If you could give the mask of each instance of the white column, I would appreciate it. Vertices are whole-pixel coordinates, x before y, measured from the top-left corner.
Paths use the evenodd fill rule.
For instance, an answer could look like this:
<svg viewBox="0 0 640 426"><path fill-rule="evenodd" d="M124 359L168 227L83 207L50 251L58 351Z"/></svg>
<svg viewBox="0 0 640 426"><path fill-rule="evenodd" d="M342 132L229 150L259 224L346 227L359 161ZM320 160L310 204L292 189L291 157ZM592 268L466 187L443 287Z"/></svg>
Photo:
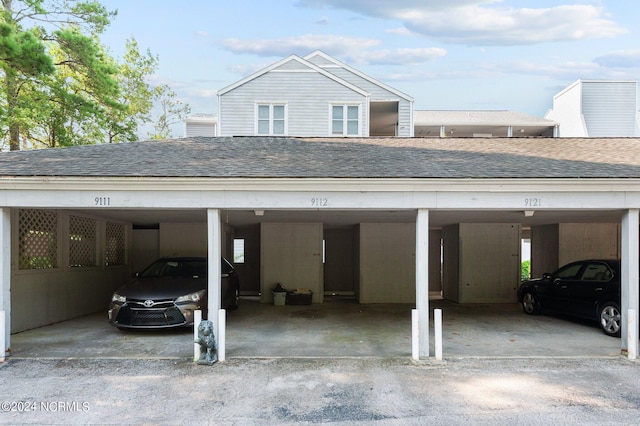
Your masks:
<svg viewBox="0 0 640 426"><path fill-rule="evenodd" d="M222 236L221 229L220 213L219 209L208 209L207 213L208 235L208 308L207 319L213 323L215 336L217 341L220 334L220 326L218 312L221 306L221 240ZM220 344L218 344L218 350L220 350Z"/></svg>
<svg viewBox="0 0 640 426"><path fill-rule="evenodd" d="M417 215L416 228L416 309L418 312L418 336L419 358L425 358L429 357L429 288L428 277L429 253L428 249L429 235L429 209L419 209Z"/></svg>
<svg viewBox="0 0 640 426"><path fill-rule="evenodd" d="M639 209L630 209L623 215L622 222L621 279L621 297L622 323L621 338L622 350L637 353L638 341L628 341L628 327L629 321L628 314L630 308L634 311L636 317L633 323L638 324L639 300L639 260L640 256L639 241L640 228Z"/></svg>
<svg viewBox="0 0 640 426"><path fill-rule="evenodd" d="M0 208L0 312L4 312L4 321L0 321L3 330L0 334L0 358L10 355L9 351L10 345L11 315L10 285L11 279L11 212L9 208Z"/></svg>

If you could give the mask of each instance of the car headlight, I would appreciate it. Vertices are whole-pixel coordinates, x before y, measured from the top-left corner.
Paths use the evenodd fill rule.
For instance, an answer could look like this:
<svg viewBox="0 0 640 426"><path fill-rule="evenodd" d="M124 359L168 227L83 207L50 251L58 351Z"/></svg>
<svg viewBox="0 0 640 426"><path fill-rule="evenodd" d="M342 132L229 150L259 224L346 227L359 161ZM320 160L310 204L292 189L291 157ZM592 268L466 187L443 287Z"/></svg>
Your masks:
<svg viewBox="0 0 640 426"><path fill-rule="evenodd" d="M118 293L114 293L112 297L112 302L121 303L125 303L126 301L126 297L119 294Z"/></svg>
<svg viewBox="0 0 640 426"><path fill-rule="evenodd" d="M182 303L195 303L199 302L203 299L206 292L206 290L200 290L200 291L179 297L175 300L175 304Z"/></svg>

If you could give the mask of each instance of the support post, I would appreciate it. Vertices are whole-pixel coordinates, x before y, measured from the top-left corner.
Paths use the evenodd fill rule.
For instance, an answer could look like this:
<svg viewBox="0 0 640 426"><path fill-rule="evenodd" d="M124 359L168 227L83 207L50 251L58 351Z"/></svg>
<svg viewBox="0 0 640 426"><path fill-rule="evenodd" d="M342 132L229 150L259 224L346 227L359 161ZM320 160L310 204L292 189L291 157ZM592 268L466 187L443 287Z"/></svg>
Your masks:
<svg viewBox="0 0 640 426"><path fill-rule="evenodd" d="M415 258L416 264L416 308L418 312L418 336L419 358L429 358L429 285L428 278L429 272L428 268L429 264L429 209L419 209L417 213L416 226L416 254Z"/></svg>
<svg viewBox="0 0 640 426"><path fill-rule="evenodd" d="M419 351L419 311L416 309L412 309L412 359L416 361L420 360Z"/></svg>
<svg viewBox="0 0 640 426"><path fill-rule="evenodd" d="M435 356L436 360L442 360L442 309L434 309L434 317L435 351Z"/></svg>
<svg viewBox="0 0 640 426"><path fill-rule="evenodd" d="M225 346L226 338L226 310L220 309L218 312L218 317L219 327L220 331L218 336L216 336L218 345L218 361L224 362L226 358L226 344Z"/></svg>
<svg viewBox="0 0 640 426"><path fill-rule="evenodd" d="M198 327L202 319L202 310L194 310L194 321L193 325L194 329L193 331L194 341L194 362L197 362L199 359L201 354L200 345L197 341L198 339Z"/></svg>
<svg viewBox="0 0 640 426"><path fill-rule="evenodd" d="M629 309L628 316L627 334L629 342L638 341L638 323L636 322L637 316L635 309ZM637 345L629 345L628 348L627 355L628 359L633 360L637 359Z"/></svg>
<svg viewBox="0 0 640 426"><path fill-rule="evenodd" d="M0 311L0 345L1 343L3 348L5 344L5 312L1 310ZM1 351L0 352L0 363L5 362L6 357L5 355L5 351L3 350Z"/></svg>
<svg viewBox="0 0 640 426"><path fill-rule="evenodd" d="M622 316L621 345L622 352L638 354L638 346L637 329L635 332L635 339L629 340L630 334L628 328L630 323L629 316L631 309L634 316L633 321L637 327L638 322L639 302L639 284L640 278L639 267L640 249L639 242L640 230L639 209L630 209L623 214L621 234L622 238L621 251L621 312Z"/></svg>
<svg viewBox="0 0 640 426"><path fill-rule="evenodd" d="M10 355L11 312L11 299L10 295L11 279L11 212L9 208L0 208L0 311L3 311L0 321L0 327L3 329L0 332L0 359L4 359Z"/></svg>
<svg viewBox="0 0 640 426"><path fill-rule="evenodd" d="M220 334L220 327L218 311L221 307L221 259L222 255L221 250L221 240L222 236L221 227L221 217L219 209L208 209L207 213L208 235L208 287L207 291L208 303L207 311L208 309L207 319L213 323L214 329L214 334L217 339ZM224 353L224 348L219 343L218 351L222 350Z"/></svg>

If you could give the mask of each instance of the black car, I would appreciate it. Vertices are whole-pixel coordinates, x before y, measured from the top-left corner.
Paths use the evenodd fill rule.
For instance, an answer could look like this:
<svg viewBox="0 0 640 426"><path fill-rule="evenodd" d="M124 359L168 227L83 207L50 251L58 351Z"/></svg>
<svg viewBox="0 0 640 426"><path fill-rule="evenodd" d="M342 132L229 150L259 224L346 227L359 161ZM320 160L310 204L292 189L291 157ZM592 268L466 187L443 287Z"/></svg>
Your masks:
<svg viewBox="0 0 640 426"><path fill-rule="evenodd" d="M541 279L535 279L523 282L518 290L518 300L522 305L524 312L528 314L537 314L544 310L598 321L604 333L610 336L620 336L621 326L621 293L620 260L583 260L567 264L551 274L545 273Z"/></svg>
<svg viewBox="0 0 640 426"><path fill-rule="evenodd" d="M109 323L119 328L162 328L186 326L194 323L193 311L203 310L203 319L207 319L207 257L172 257L158 259L136 276L134 280L120 288L113 294L108 313ZM239 278L234 268L226 259L222 258L221 304L224 309L233 310L238 309L239 297Z"/></svg>

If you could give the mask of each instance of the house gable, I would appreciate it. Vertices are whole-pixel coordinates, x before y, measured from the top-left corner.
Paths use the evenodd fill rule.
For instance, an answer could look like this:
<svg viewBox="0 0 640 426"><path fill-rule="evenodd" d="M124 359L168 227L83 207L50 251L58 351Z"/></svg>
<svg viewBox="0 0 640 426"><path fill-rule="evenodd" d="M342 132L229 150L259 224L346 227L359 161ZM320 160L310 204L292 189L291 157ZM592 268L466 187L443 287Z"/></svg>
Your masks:
<svg viewBox="0 0 640 426"><path fill-rule="evenodd" d="M373 85L398 97L409 102L415 101L412 97L386 84L379 81L334 58L319 50L317 50L304 57L305 60L318 66L323 69L328 71L362 88L367 89L367 85ZM376 90L366 90L373 94Z"/></svg>
<svg viewBox="0 0 640 426"><path fill-rule="evenodd" d="M368 136L368 93L355 85L295 55L292 55L223 89L218 92L219 124L219 136L251 136L260 135L283 136L328 136L332 134L332 107L339 106L358 108L358 128L356 136Z"/></svg>
<svg viewBox="0 0 640 426"><path fill-rule="evenodd" d="M246 84L251 81L256 79L270 72L288 71L299 72L316 72L354 91L366 96L367 92L360 88L342 79L303 59L296 55L292 55L279 61L241 80L218 91L218 96L221 96Z"/></svg>
<svg viewBox="0 0 640 426"><path fill-rule="evenodd" d="M414 136L413 115L413 98L361 72L321 51L315 51L304 58L310 62L335 75L360 87L368 92L370 101L369 112L369 136Z"/></svg>

